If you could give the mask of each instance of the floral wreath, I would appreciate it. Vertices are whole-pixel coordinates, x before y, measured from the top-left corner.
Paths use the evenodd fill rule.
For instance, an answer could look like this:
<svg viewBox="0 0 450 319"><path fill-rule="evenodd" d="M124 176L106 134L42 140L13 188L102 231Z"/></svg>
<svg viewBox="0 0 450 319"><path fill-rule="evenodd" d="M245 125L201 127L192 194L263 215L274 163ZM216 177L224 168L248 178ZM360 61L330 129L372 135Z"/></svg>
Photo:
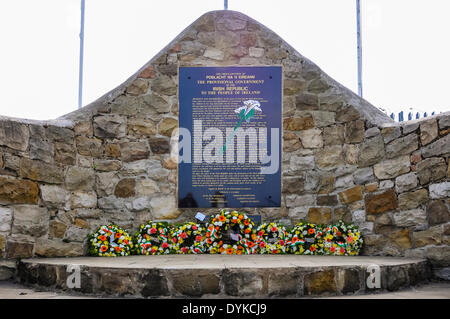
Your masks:
<svg viewBox="0 0 450 319"><path fill-rule="evenodd" d="M258 252L262 254L275 254L286 253L287 249L286 242L288 238L288 234L285 227L274 222L260 224L256 231L257 235L256 242L258 246Z"/></svg>
<svg viewBox="0 0 450 319"><path fill-rule="evenodd" d="M324 253L332 255L358 255L363 243L363 240L357 226L350 224L346 224L342 221L340 221L335 225L329 226L325 229L324 244Z"/></svg>
<svg viewBox="0 0 450 319"><path fill-rule="evenodd" d="M316 255L321 255L324 253L323 248L323 232L322 228L317 225L310 223L306 223L300 222L291 230L289 234L289 238L287 242L288 247L288 251L295 254Z"/></svg>
<svg viewBox="0 0 450 319"><path fill-rule="evenodd" d="M206 236L207 250L212 254L251 254L255 253L257 247L254 241L256 240L256 234L254 230L255 226L252 220L244 213L240 213L236 211L228 211L223 208L220 213L212 216L207 228ZM233 234L234 232L235 239L231 239L224 236L227 232Z"/></svg>
<svg viewBox="0 0 450 319"><path fill-rule="evenodd" d="M170 234L168 227L168 223L164 222L154 222L150 221L146 224L141 225L140 230L136 233L135 237L136 245L136 250L137 254L146 255L154 255L167 254L171 253L169 242L169 238Z"/></svg>
<svg viewBox="0 0 450 319"><path fill-rule="evenodd" d="M98 256L106 256L110 257L121 256L126 256L130 255L133 247L133 243L132 239L128 234L128 233L116 225L112 224L107 226L105 225L98 228L98 230L89 236L89 247L88 251L89 255Z"/></svg>
<svg viewBox="0 0 450 319"><path fill-rule="evenodd" d="M171 248L175 253L180 254L200 254L206 252L206 227L200 225L193 222L189 222L178 226L175 226L170 229L170 235L172 243L170 244Z"/></svg>

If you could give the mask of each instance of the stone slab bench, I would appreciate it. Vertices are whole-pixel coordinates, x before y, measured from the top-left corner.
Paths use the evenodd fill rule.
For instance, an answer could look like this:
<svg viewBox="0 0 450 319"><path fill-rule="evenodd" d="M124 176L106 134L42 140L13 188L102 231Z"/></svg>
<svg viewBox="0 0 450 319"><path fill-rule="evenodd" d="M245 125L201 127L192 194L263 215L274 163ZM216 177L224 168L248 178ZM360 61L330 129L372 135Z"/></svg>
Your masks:
<svg viewBox="0 0 450 319"><path fill-rule="evenodd" d="M280 297L308 297L374 293L384 291L394 291L427 282L430 277L430 269L426 260L414 258L358 256L353 257L341 256L253 255L240 256L232 255L162 255L158 256L134 256L110 258L98 257L22 259L18 266L17 279L24 284L50 290L62 290L76 294L103 296L126 296L142 298L165 297L204 297L208 298L229 297L257 297L261 298ZM372 288L367 285L367 279L370 275L368 266L379 265L380 273L380 288ZM80 287L69 288L76 282L74 278L78 270Z"/></svg>

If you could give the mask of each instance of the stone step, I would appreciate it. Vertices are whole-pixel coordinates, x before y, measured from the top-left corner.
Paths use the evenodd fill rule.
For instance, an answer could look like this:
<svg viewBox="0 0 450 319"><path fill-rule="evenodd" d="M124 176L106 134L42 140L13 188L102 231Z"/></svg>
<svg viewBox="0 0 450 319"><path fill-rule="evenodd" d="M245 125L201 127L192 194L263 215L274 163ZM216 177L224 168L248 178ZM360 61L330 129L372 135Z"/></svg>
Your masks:
<svg viewBox="0 0 450 319"><path fill-rule="evenodd" d="M400 257L339 256L260 255L162 255L158 256L134 256L110 258L102 257L88 257L25 259L20 261L17 272L18 280L24 284L50 290L59 290L70 291L77 294L112 296L157 297L261 297L292 297L337 296L351 294L363 294L386 291L393 291L426 282L430 277L430 269L426 260ZM370 268L375 269L379 265L380 287L368 287L367 282ZM77 273L80 281L77 287Z"/></svg>

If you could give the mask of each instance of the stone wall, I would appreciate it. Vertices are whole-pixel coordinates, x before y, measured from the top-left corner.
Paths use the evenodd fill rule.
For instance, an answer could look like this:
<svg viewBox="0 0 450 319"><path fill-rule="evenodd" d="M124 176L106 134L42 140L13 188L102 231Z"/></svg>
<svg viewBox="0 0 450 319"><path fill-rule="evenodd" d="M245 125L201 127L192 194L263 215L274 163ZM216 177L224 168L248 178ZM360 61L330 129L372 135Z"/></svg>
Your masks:
<svg viewBox="0 0 450 319"><path fill-rule="evenodd" d="M178 126L177 79L178 66L283 65L283 199L281 208L243 209L248 212L262 215L262 220L278 220L291 225L303 219L316 223L329 223L341 219L358 224L365 236L363 253L370 255L425 256L434 264L436 273L442 277L448 276L450 261L450 225L449 221L450 193L450 112L418 121L394 123L387 115L329 77L313 63L301 55L270 30L245 15L231 11L214 11L203 15L122 85L86 107L55 120L42 122L0 117L0 257L9 259L23 257L77 256L85 253L86 235L102 224L113 222L132 231L149 219L176 222L192 220L197 210L176 208L177 165L169 156L171 132ZM210 214L217 210L201 210Z"/></svg>

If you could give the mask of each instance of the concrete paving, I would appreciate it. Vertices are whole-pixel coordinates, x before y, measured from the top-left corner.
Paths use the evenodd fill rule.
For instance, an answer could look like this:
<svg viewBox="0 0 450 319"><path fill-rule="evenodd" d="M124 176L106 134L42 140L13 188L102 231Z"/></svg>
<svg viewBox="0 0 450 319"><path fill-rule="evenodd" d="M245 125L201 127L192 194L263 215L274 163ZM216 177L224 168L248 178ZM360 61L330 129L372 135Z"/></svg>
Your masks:
<svg viewBox="0 0 450 319"><path fill-rule="evenodd" d="M381 293L364 295L348 296L324 297L328 299L450 299L450 282L433 282L417 287L409 288L401 291L386 293ZM97 299L101 297L73 295L61 292L56 292L38 291L10 281L0 281L0 299Z"/></svg>
<svg viewBox="0 0 450 319"><path fill-rule="evenodd" d="M9 281L0 281L0 299L88 299L93 297L89 297L74 295L67 294L60 292L54 292L40 291Z"/></svg>
<svg viewBox="0 0 450 319"><path fill-rule="evenodd" d="M450 282L432 282L421 286L408 288L400 291L392 292L388 292L372 294L351 296L342 296L326 297L332 299L450 299Z"/></svg>

